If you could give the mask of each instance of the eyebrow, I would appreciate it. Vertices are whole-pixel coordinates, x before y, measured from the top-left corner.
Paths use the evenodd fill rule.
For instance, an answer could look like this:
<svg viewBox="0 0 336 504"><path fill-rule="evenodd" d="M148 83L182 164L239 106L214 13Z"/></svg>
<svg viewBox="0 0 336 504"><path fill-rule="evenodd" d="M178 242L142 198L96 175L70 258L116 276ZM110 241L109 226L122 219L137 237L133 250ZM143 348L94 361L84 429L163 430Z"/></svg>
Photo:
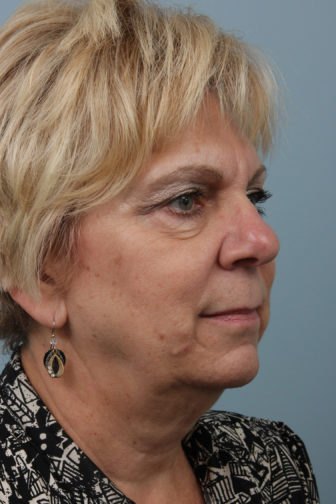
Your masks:
<svg viewBox="0 0 336 504"><path fill-rule="evenodd" d="M153 192L167 186L176 185L186 182L197 183L220 184L223 180L223 175L215 169L204 165L195 165L189 166L181 166L172 172L157 179L150 183L147 188L149 192Z"/></svg>
<svg viewBox="0 0 336 504"><path fill-rule="evenodd" d="M148 192L154 192L161 189L163 187L178 185L185 182L194 183L205 183L213 185L218 185L224 182L224 175L216 169L205 165L189 165L187 166L181 166L172 172L157 179L150 183L147 188ZM252 185L258 181L262 177L266 177L267 171L265 165L261 164L249 182L249 185Z"/></svg>

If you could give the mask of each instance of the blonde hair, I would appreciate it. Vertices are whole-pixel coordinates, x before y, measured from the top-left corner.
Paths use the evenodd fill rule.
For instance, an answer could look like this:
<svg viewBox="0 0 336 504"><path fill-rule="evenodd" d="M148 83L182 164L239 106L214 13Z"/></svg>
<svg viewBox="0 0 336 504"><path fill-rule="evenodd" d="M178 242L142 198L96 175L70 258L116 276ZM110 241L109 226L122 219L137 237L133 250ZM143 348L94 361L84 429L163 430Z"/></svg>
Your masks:
<svg viewBox="0 0 336 504"><path fill-rule="evenodd" d="M63 260L66 267L71 263L78 221L85 212L113 197L134 178L155 147L171 140L193 121L207 94L212 93L218 98L222 111L257 148L265 153L271 145L274 131L276 85L270 67L251 47L229 34L223 33L209 18L187 11L164 9L143 0L91 0L87 1L42 0L31 2L19 9L5 25L0 33L0 284L2 292L0 296L0 329L3 335L13 334L10 344L23 340L27 331L28 319L6 292L14 286L36 295L46 259Z"/></svg>

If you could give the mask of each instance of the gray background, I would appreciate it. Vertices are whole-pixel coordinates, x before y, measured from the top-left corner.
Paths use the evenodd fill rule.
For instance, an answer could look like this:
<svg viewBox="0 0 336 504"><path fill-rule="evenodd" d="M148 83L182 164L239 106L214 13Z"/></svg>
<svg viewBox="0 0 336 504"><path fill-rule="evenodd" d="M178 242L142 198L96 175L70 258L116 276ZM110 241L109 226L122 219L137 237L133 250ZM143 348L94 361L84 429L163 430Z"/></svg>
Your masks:
<svg viewBox="0 0 336 504"><path fill-rule="evenodd" d="M336 190L335 154L336 80L335 60L336 42L336 1L329 0L178 0L177 5L192 5L199 11L211 16L225 29L232 30L267 53L281 70L286 84L287 118L275 152L268 162L270 172L267 187L275 194L268 206L268 219L282 240L273 295L272 320L260 346L261 368L258 377L249 385L241 389L226 391L216 406L220 408L285 421L305 440L317 476L322 504L335 504L334 491L336 444L334 431L336 414L334 389L336 345L335 314L335 280L336 243L334 194ZM21 2L12 0L0 5L0 22L4 21ZM168 6L170 1L161 0Z"/></svg>

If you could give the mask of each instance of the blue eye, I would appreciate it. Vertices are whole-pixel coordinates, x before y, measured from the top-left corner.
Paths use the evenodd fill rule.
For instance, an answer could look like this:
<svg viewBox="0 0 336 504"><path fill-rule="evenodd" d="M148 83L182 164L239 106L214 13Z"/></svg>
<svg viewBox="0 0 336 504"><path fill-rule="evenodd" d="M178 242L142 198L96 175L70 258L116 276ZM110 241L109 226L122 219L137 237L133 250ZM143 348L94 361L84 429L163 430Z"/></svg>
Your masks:
<svg viewBox="0 0 336 504"><path fill-rule="evenodd" d="M250 201L257 209L259 214L261 215L265 215L265 211L261 204L266 202L272 195L269 191L266 191L262 189L260 189L253 192L248 193L247 196Z"/></svg>
<svg viewBox="0 0 336 504"><path fill-rule="evenodd" d="M199 200L203 194L198 191L192 191L194 192L184 193L168 202L168 206L175 214L185 216L192 216L199 212L200 208L200 204Z"/></svg>
<svg viewBox="0 0 336 504"><path fill-rule="evenodd" d="M193 207L195 202L192 194L185 194L180 196L174 201L170 204L173 205L174 203L174 207L177 208L182 211L188 211L192 210Z"/></svg>

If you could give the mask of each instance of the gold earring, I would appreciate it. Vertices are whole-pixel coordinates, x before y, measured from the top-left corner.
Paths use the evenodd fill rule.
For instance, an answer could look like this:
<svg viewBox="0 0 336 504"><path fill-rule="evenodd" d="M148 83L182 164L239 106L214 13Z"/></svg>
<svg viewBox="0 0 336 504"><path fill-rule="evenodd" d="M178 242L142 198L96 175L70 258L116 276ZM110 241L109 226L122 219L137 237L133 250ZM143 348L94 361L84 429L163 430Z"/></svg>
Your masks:
<svg viewBox="0 0 336 504"><path fill-rule="evenodd" d="M59 378L63 375L64 371L64 367L66 362L65 354L60 350L56 348L57 341L55 333L55 322L54 320L53 325L51 332L50 345L50 350L45 354L43 362L46 369L51 378Z"/></svg>

